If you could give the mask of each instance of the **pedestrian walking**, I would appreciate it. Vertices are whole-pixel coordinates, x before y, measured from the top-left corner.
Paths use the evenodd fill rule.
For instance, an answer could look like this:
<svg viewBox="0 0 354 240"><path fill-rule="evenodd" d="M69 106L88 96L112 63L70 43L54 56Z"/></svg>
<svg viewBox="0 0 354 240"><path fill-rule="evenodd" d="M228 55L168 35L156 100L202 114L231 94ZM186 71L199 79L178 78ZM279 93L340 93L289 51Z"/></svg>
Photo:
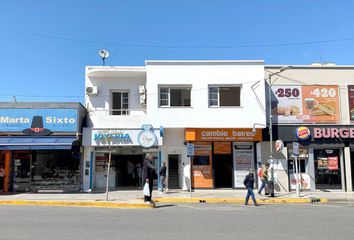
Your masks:
<svg viewBox="0 0 354 240"><path fill-rule="evenodd" d="M258 172L258 177L260 177L262 183L261 186L258 191L258 194L261 195L262 191L266 186L266 185L268 182L268 171L270 164L268 163L266 163L264 167L260 169L262 170Z"/></svg>
<svg viewBox="0 0 354 240"><path fill-rule="evenodd" d="M147 153L143 165L143 175L144 187L146 183L149 185L149 195L144 194L144 202L151 203L153 204L152 197L153 185L153 181L156 177L156 171L155 167L152 162L153 160L153 158L151 154Z"/></svg>
<svg viewBox="0 0 354 240"><path fill-rule="evenodd" d="M163 193L167 193L168 189L167 190L165 182L166 180L166 162L163 162L163 166L161 168L159 172L160 174L161 191Z"/></svg>
<svg viewBox="0 0 354 240"><path fill-rule="evenodd" d="M255 178L254 177L254 171L252 168L247 176L246 174L246 176L243 183L247 189L247 193L245 201L245 205L248 205L249 197L251 197L255 206L258 206L255 196L253 191Z"/></svg>

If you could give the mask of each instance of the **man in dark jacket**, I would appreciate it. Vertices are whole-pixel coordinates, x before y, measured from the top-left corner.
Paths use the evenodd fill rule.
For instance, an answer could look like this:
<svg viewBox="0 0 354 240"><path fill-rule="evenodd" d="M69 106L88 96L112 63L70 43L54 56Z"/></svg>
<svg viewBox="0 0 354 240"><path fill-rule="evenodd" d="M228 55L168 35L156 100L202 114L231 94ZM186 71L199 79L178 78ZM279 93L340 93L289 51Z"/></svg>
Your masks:
<svg viewBox="0 0 354 240"><path fill-rule="evenodd" d="M151 203L153 203L152 199L153 181L155 177L156 173L156 171L154 165L152 164L153 158L151 154L147 153L146 156L145 160L144 158L143 169L143 176L144 186L146 182L147 183L149 184L149 188L150 194L149 196L145 195L144 196L144 202Z"/></svg>
<svg viewBox="0 0 354 240"><path fill-rule="evenodd" d="M166 164L167 163L163 162L163 166L161 168L159 174L160 172L160 178L161 188L161 192L163 192L167 193L168 190L165 185L166 175Z"/></svg>
<svg viewBox="0 0 354 240"><path fill-rule="evenodd" d="M252 197L253 202L255 206L259 206L258 205L256 201L255 196L253 191L255 178L254 177L254 171L252 168L249 173L245 178L243 183L247 189L247 193L245 201L245 205L248 205L248 201L250 196Z"/></svg>

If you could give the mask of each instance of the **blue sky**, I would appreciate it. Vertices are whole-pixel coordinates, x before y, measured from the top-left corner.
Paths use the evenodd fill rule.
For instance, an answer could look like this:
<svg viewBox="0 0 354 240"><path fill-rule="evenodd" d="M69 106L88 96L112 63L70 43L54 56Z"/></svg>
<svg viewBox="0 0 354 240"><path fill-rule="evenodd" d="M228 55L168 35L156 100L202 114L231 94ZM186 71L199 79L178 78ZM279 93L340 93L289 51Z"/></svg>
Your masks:
<svg viewBox="0 0 354 240"><path fill-rule="evenodd" d="M102 65L97 53L101 49L107 49L111 54L105 65L114 65L143 66L145 60L214 60L218 59L229 60L265 60L265 64L310 64L314 62L334 62L339 65L354 65L354 1L305 0L289 1L261 0L257 1L225 0L139 0L128 0L124 1L114 0L61 0L53 1L37 0L25 1L14 0L0 2L0 70L0 101L12 101L12 96L16 96L17 101L84 101L84 68L88 65Z"/></svg>

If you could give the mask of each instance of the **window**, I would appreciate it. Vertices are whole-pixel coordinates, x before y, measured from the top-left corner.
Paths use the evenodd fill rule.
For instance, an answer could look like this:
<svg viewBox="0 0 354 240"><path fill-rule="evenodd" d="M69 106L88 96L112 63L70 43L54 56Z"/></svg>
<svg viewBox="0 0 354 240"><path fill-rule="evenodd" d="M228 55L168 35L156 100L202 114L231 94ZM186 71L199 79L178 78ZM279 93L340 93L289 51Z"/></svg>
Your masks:
<svg viewBox="0 0 354 240"><path fill-rule="evenodd" d="M112 115L127 115L129 114L128 107L128 92L113 92L112 95Z"/></svg>
<svg viewBox="0 0 354 240"><path fill-rule="evenodd" d="M239 86L210 86L209 89L209 106L213 107L232 106L240 106L240 97L241 87Z"/></svg>
<svg viewBox="0 0 354 240"><path fill-rule="evenodd" d="M191 106L191 87L160 87L159 98L160 96L159 103L160 107L172 107L187 106Z"/></svg>

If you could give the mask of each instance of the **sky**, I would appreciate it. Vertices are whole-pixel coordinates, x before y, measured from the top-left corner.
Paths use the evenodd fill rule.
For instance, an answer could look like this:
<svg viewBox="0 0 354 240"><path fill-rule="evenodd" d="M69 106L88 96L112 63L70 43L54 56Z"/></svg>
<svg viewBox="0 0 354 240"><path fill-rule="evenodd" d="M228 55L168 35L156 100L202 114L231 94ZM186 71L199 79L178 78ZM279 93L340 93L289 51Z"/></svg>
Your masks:
<svg viewBox="0 0 354 240"><path fill-rule="evenodd" d="M298 0L294 1L268 0L251 0L247 1L235 0L94 0L28 0L1 0L0 8L0 102L7 102L58 102L84 102L84 90L85 66L103 65L97 51L104 49L109 50L110 56L106 61L106 65L115 66L144 66L145 60L264 60L266 65L281 64L287 65L308 64L316 62L333 62L339 65L354 65L354 1L350 0L333 1L329 0Z"/></svg>

